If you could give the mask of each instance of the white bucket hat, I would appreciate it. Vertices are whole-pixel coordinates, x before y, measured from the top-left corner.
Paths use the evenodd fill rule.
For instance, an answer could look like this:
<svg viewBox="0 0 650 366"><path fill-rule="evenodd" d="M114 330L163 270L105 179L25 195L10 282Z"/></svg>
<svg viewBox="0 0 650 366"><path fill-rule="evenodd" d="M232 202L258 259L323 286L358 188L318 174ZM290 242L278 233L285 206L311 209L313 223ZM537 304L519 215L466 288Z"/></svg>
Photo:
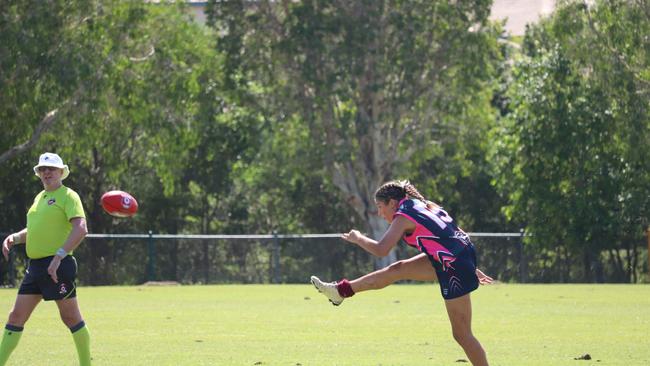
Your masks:
<svg viewBox="0 0 650 366"><path fill-rule="evenodd" d="M61 158L58 154L47 152L40 155L38 164L33 168L35 175L39 176L38 175L38 168L44 166L53 167L63 169L63 173L61 179L65 179L69 174L69 166L64 164Z"/></svg>

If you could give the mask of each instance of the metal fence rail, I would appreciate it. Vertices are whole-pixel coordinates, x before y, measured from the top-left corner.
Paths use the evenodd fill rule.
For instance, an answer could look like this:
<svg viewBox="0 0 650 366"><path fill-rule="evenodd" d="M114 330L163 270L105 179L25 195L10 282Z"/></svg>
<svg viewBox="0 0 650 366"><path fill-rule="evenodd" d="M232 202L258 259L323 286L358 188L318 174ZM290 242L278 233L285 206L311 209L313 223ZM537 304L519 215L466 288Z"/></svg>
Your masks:
<svg viewBox="0 0 650 366"><path fill-rule="evenodd" d="M353 278L374 270L374 258L358 247L344 243L340 233L314 234L208 235L173 234L157 234L150 232L143 234L89 234L74 254L78 258L79 266L78 278L80 283L89 285L137 284L149 281L171 281L183 283L305 283L311 274L334 279L342 277ZM487 273L503 281L527 282L528 278L526 253L522 244L523 233L478 233L469 233L478 249L479 265ZM23 245L18 245L12 251L9 263L0 260L0 285L14 286L21 280L27 263ZM398 259L405 259L418 253L415 249L399 244L395 251Z"/></svg>

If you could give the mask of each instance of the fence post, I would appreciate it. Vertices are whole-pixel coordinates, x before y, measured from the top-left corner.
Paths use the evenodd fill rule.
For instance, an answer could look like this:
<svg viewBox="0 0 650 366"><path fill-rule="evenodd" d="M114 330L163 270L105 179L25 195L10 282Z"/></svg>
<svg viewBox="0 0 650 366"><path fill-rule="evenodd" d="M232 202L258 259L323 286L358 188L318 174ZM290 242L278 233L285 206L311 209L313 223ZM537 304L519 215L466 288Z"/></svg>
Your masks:
<svg viewBox="0 0 650 366"><path fill-rule="evenodd" d="M528 276L527 261L525 253L524 244L524 239L525 233L523 228L520 229L519 246L520 254L519 273L520 283L526 283L528 280Z"/></svg>
<svg viewBox="0 0 650 366"><path fill-rule="evenodd" d="M277 232L273 231L272 250L272 282L277 284L281 282L280 277L280 244Z"/></svg>
<svg viewBox="0 0 650 366"><path fill-rule="evenodd" d="M148 253L147 276L147 281L153 281L155 276L154 274L155 268L155 242L154 244L153 234L151 230L149 230L148 235L147 243L148 249Z"/></svg>
<svg viewBox="0 0 650 366"><path fill-rule="evenodd" d="M646 234L648 254L648 272L647 275L649 283L650 281L650 227L649 225L646 231Z"/></svg>
<svg viewBox="0 0 650 366"><path fill-rule="evenodd" d="M202 240L203 244L203 251L204 256L203 260L204 270L204 280L205 284L209 284L210 279L209 272L210 267L209 250L209 245L207 240Z"/></svg>

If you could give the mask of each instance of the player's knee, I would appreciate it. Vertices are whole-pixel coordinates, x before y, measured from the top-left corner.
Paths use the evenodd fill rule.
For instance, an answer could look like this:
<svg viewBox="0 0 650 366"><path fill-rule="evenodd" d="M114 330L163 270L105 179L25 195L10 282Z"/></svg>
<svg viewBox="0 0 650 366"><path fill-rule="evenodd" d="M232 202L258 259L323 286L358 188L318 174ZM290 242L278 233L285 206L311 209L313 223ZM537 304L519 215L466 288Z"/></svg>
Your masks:
<svg viewBox="0 0 650 366"><path fill-rule="evenodd" d="M398 276L402 271L404 267L404 265L403 261L398 261L393 263L387 267L387 272L392 276Z"/></svg>
<svg viewBox="0 0 650 366"><path fill-rule="evenodd" d="M467 344L469 342L473 339L473 334L468 330L462 330L454 329L452 333L453 333L453 336L457 343L461 345Z"/></svg>

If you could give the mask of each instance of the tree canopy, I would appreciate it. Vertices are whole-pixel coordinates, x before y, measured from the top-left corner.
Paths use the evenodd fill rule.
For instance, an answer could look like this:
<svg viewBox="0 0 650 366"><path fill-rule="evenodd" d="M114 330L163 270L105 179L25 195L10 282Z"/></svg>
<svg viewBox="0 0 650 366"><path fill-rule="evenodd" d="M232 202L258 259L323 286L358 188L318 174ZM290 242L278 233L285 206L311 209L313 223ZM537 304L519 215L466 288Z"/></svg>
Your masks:
<svg viewBox="0 0 650 366"><path fill-rule="evenodd" d="M58 152L73 171L65 183L81 194L92 233L246 234L291 233L335 233L357 228L379 239L386 226L375 213L374 190L388 179L410 179L427 198L444 206L466 231L520 231L527 233L523 249L510 242L478 245L480 256L494 274L508 280L515 278L510 260L526 264L532 281L639 281L644 270L642 252L650 205L649 41L650 9L646 1L560 1L551 16L529 27L523 40L513 39L489 19L491 1L209 1L207 26L193 21L184 4L138 1L50 1L4 1L0 3L0 136L0 231L8 233L25 227L25 214L40 186L31 169L42 151ZM313 267L334 274L356 274L410 254L400 250L378 264L354 246L330 242L287 240L279 252L273 243L175 242L157 247L157 277L182 281L270 281L269 264L277 262L283 267L282 282L302 281ZM138 241L97 240L77 252L90 267L83 280L90 284L135 283L144 280L142 268L149 247ZM141 211L132 220L117 220L103 213L98 198L112 188L130 191L140 202ZM0 260L0 276L7 273L6 263Z"/></svg>
<svg viewBox="0 0 650 366"><path fill-rule="evenodd" d="M648 117L649 96L647 86L648 56L648 40L642 36L649 23L647 4L630 2L602 2L590 7L580 2L568 2L559 7L551 18L529 29L524 40L522 54L513 71L513 82L509 91L510 113L504 118L496 137L499 142L494 156L499 174L498 187L510 197L510 204L503 207L508 218L522 223L532 236L529 241L537 250L544 249L553 252L553 260L565 262L563 278L577 277L589 281L604 279L603 261L611 262L608 271L621 280L634 280L639 245L648 224L648 210L650 206L649 154L650 124ZM582 269L572 274L571 262L582 263Z"/></svg>

